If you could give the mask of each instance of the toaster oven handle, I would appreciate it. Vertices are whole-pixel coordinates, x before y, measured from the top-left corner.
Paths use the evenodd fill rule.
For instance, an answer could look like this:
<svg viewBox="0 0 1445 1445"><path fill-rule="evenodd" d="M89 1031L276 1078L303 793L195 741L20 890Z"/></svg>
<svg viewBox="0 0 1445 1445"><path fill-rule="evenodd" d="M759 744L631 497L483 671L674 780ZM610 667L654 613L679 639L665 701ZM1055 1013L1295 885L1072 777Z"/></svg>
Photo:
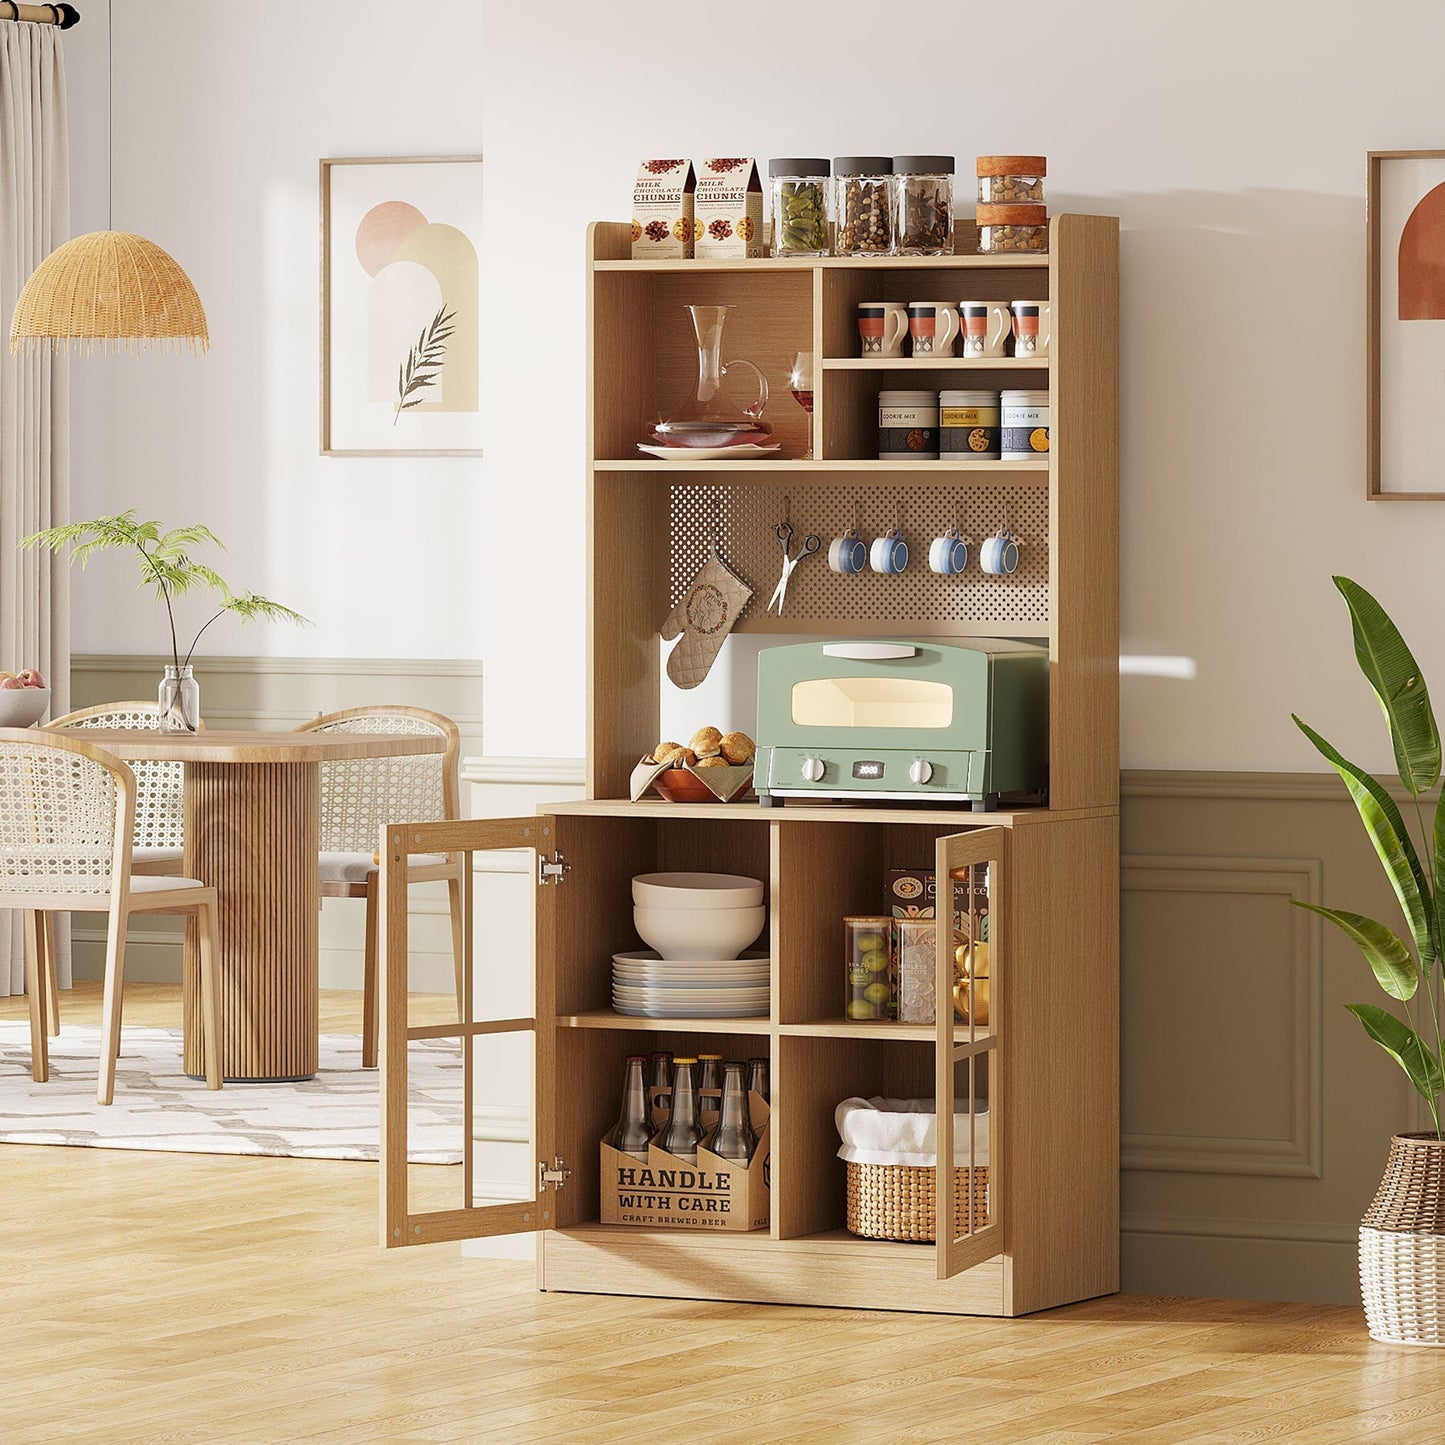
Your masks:
<svg viewBox="0 0 1445 1445"><path fill-rule="evenodd" d="M861 642L853 642L825 644L822 650L825 656L857 660L895 660L915 657L918 653L918 648L912 645L889 642Z"/></svg>

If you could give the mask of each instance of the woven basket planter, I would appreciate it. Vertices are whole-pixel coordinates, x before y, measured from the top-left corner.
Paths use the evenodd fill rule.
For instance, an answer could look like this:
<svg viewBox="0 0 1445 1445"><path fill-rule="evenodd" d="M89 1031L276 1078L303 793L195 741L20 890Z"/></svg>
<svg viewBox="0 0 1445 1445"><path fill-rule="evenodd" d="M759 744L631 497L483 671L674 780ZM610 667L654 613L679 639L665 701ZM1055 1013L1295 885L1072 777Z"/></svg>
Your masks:
<svg viewBox="0 0 1445 1445"><path fill-rule="evenodd" d="M1445 1346L1445 1145L1432 1134L1395 1135L1379 1191L1361 1223L1359 1251L1361 1288L1370 1336L1385 1343Z"/></svg>
<svg viewBox="0 0 1445 1445"><path fill-rule="evenodd" d="M934 1168L899 1165L862 1164L849 1161L847 1165L847 1230L862 1237L913 1242L935 1242L937 1230L935 1174ZM962 1227L966 1226L968 1192L972 1188L975 1229L988 1222L988 1167L953 1169L956 1218Z"/></svg>

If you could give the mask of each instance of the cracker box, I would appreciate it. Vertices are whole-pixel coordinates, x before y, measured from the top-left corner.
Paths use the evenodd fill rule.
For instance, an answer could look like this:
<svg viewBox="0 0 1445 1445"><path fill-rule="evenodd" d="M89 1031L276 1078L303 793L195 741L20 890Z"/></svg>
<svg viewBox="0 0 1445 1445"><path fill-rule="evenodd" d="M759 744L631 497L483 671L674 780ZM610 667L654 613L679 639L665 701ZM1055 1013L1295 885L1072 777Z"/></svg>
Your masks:
<svg viewBox="0 0 1445 1445"><path fill-rule="evenodd" d="M931 919L936 917L937 890L934 870L896 869L885 873L885 910L897 919ZM974 884L974 910L981 917L987 916L989 908L987 883L985 879ZM954 931L967 938L968 921L966 908L959 908L954 911Z"/></svg>
<svg viewBox="0 0 1445 1445"><path fill-rule="evenodd" d="M697 171L694 232L697 258L714 260L762 257L764 253L762 221L762 187L753 158L716 158L702 160Z"/></svg>
<svg viewBox="0 0 1445 1445"><path fill-rule="evenodd" d="M770 1216L770 1135L768 1106L757 1093L748 1093L751 1124L760 1141L749 1165L745 1168L699 1148L696 1164L688 1163L650 1144L646 1162L601 1143L600 1180L601 1223L705 1231L743 1232L768 1229Z"/></svg>
<svg viewBox="0 0 1445 1445"><path fill-rule="evenodd" d="M656 159L641 161L634 187L633 197L631 254L634 259L687 259L693 257L695 176L691 162L684 159Z"/></svg>

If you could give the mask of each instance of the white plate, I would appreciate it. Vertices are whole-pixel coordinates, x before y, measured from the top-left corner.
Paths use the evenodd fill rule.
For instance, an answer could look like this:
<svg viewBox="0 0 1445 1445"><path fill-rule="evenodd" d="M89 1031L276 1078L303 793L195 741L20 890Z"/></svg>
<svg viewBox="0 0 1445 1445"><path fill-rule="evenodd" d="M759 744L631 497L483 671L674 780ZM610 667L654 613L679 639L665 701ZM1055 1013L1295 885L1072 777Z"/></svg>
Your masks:
<svg viewBox="0 0 1445 1445"><path fill-rule="evenodd" d="M665 981L670 979L683 980L711 980L725 985L746 979L769 978L770 970L766 964L759 966L751 963L741 968L724 970L713 965L702 968L665 968L661 966L636 966L614 965L614 976L648 980Z"/></svg>
<svg viewBox="0 0 1445 1445"><path fill-rule="evenodd" d="M744 950L736 959L720 960L664 960L656 950L640 949L616 953L611 957L616 964L658 966L668 969L675 968L704 969L731 969L750 964L770 963L770 954L765 950Z"/></svg>
<svg viewBox="0 0 1445 1445"><path fill-rule="evenodd" d="M773 455L780 451L780 445L764 446L749 444L718 448L670 447L638 443L639 450L664 460L688 460L692 461L726 459L758 458Z"/></svg>
<svg viewBox="0 0 1445 1445"><path fill-rule="evenodd" d="M664 1019L756 1018L767 1017L769 1011L767 1006L752 1008L706 1008L688 1009L637 1007L621 1004L614 1004L614 1011L623 1016Z"/></svg>
<svg viewBox="0 0 1445 1445"><path fill-rule="evenodd" d="M614 975L614 984L627 987L666 988L706 988L718 992L734 991L740 989L768 988L770 981L767 975L760 975L722 980L702 978L686 979L664 978L632 978Z"/></svg>
<svg viewBox="0 0 1445 1445"><path fill-rule="evenodd" d="M631 988L614 984L613 997L640 999L650 999L661 1002L688 1003L699 1000L728 1000L754 1002L767 999L770 991L766 987L731 990L712 990L652 988Z"/></svg>

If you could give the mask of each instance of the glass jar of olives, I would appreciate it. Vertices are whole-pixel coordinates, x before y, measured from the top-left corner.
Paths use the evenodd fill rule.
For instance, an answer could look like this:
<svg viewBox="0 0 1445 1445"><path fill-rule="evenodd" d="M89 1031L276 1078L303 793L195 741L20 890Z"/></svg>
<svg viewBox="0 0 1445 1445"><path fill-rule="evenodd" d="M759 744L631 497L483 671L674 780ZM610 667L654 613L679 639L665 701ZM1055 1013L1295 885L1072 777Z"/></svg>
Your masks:
<svg viewBox="0 0 1445 1445"><path fill-rule="evenodd" d="M816 257L829 255L827 200L830 162L821 158L778 158L770 161L769 168L773 228L772 252L775 257Z"/></svg>
<svg viewBox="0 0 1445 1445"><path fill-rule="evenodd" d="M833 163L833 182L835 237L835 253L839 256L865 257L892 255L894 248L894 194L891 158L878 156L837 157Z"/></svg>
<svg viewBox="0 0 1445 1445"><path fill-rule="evenodd" d="M892 917L884 915L845 917L845 1009L847 1020L858 1022L897 1020L898 1004L895 938L895 922Z"/></svg>

